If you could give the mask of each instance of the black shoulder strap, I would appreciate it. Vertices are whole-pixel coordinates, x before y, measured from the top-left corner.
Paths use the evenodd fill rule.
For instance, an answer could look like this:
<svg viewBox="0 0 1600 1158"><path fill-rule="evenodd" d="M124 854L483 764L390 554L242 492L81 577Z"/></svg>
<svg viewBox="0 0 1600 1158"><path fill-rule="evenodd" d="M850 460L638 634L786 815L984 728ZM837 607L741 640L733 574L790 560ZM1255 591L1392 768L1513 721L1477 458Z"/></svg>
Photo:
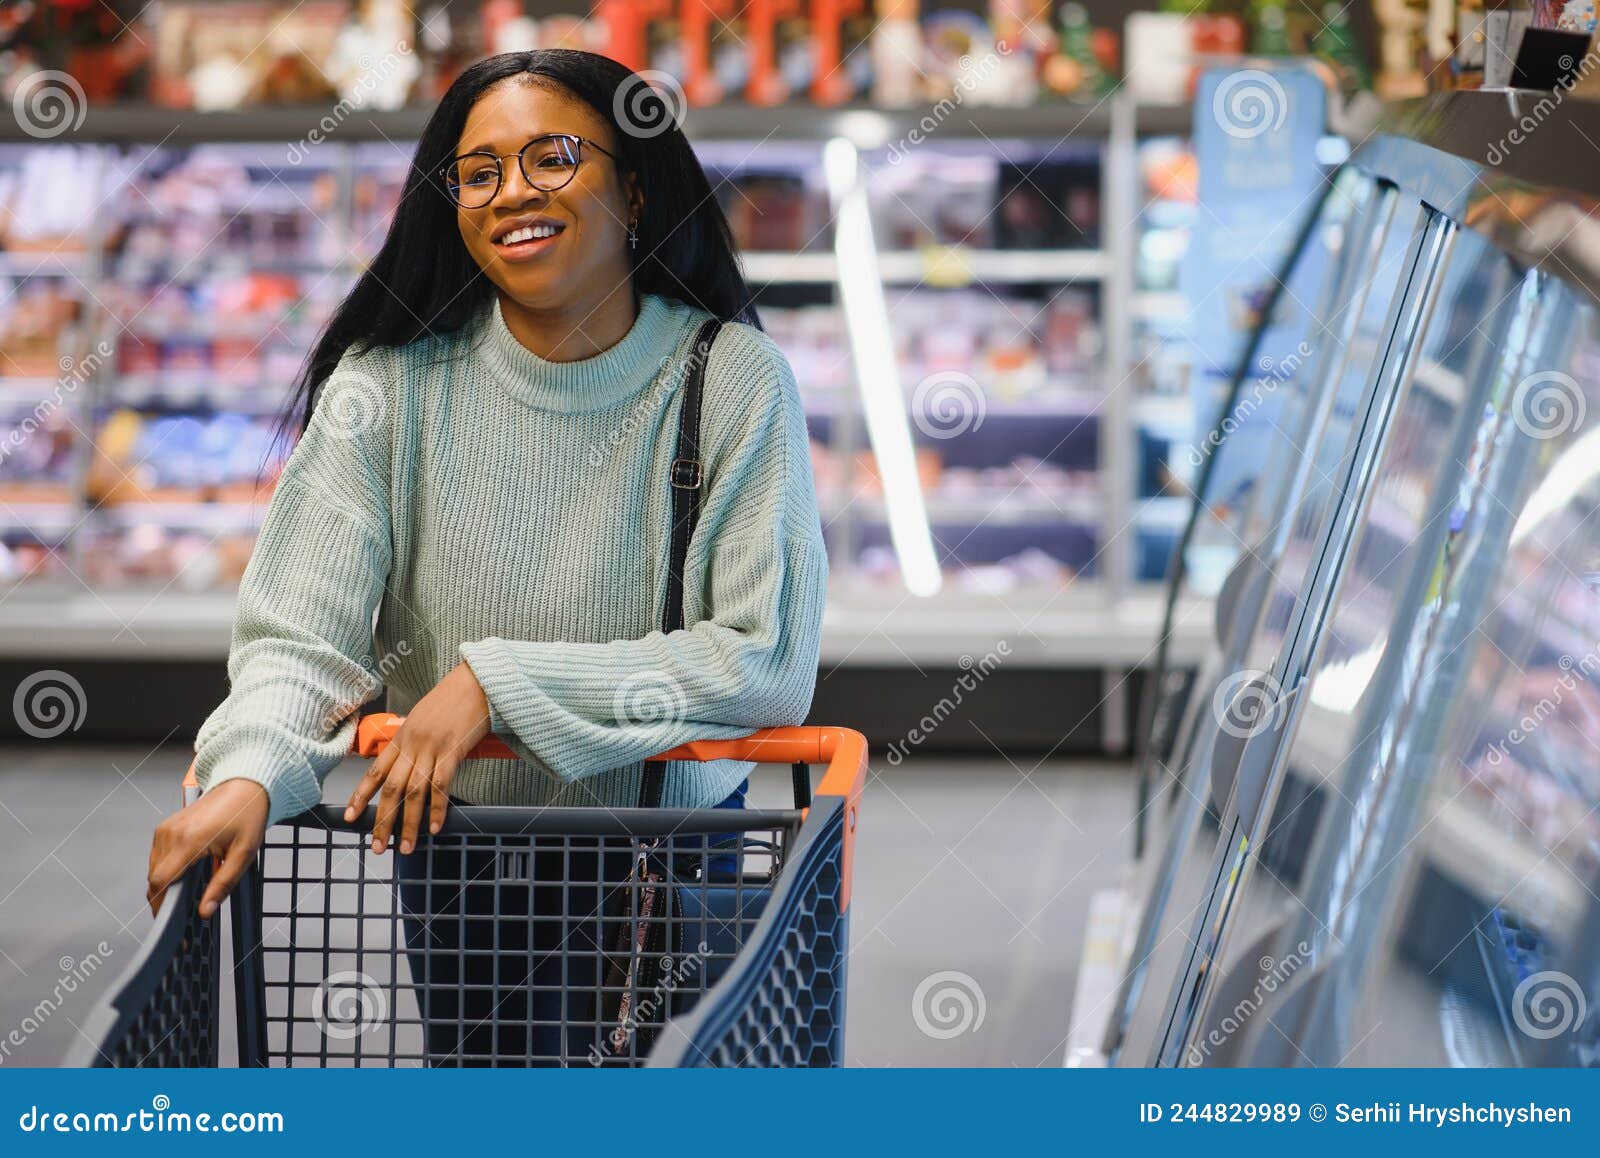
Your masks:
<svg viewBox="0 0 1600 1158"><path fill-rule="evenodd" d="M699 442L701 406L706 365L723 322L714 318L704 323L695 338L684 383L675 454L670 469L672 523L667 588L659 624L666 634L684 627L684 574L688 549L698 516L704 475ZM666 762L650 761L645 764L639 802L640 807L659 807L664 794Z"/></svg>

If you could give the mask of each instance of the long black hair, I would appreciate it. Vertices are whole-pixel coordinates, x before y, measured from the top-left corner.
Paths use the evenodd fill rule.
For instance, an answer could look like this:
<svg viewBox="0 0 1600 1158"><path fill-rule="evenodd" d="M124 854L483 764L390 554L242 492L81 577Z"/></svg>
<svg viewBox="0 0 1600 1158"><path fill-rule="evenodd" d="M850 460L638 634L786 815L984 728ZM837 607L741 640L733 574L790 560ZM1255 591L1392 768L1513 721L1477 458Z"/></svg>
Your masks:
<svg viewBox="0 0 1600 1158"><path fill-rule="evenodd" d="M444 191L438 171L455 153L471 107L491 85L525 76L556 83L590 106L613 130L621 172L635 176L643 199L633 271L634 291L672 297L708 311L723 320L758 323L725 216L669 102L623 64L599 55L564 48L494 55L465 69L450 86L423 128L392 223L376 257L332 315L301 370L281 420L282 433L302 434L310 421L322 386L347 351L399 346L460 330L492 298L494 287L459 240L456 208Z"/></svg>

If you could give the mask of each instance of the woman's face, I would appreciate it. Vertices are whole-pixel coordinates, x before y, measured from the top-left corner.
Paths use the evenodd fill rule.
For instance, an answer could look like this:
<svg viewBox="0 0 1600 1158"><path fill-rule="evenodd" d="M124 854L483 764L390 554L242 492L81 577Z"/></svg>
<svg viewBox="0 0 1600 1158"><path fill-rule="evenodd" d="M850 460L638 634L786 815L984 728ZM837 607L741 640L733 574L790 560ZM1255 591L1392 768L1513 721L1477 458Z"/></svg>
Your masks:
<svg viewBox="0 0 1600 1158"><path fill-rule="evenodd" d="M609 126L592 108L565 90L552 84L509 80L487 89L470 110L456 153L483 151L501 156L502 185L489 204L479 209L456 208L461 236L472 257L501 292L530 309L570 308L588 301L599 302L631 279L627 238L629 227L641 208L631 179L625 183L613 158L587 144L592 141L614 154L619 151ZM584 138L579 166L568 184L551 193L529 185L515 156L532 138L552 133L571 134ZM541 236L519 241L507 240L529 228Z"/></svg>

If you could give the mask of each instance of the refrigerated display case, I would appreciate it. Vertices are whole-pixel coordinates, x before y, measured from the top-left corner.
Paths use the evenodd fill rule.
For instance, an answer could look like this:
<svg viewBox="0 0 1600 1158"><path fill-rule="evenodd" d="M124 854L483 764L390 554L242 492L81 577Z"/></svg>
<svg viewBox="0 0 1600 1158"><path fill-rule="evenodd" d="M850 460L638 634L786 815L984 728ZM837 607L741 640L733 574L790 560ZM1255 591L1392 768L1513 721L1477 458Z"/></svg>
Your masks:
<svg viewBox="0 0 1600 1158"><path fill-rule="evenodd" d="M1580 197L1529 179L1548 175L1548 144L1524 168L1488 169L1465 159L1516 118L1515 99L1484 93L1435 98L1410 114L1410 132L1369 141L1347 167L1372 177L1393 208L1380 249L1401 270L1384 304L1341 287L1336 299L1360 314L1344 369L1318 387L1333 403L1282 543L1259 587L1242 586L1249 627L1236 653L1218 645L1211 666L1228 670L1200 711L1213 717L1208 774L1189 783L1163 847L1151 849L1145 921L1107 1037L1117 1063L1138 1065L1593 1064L1600 1056L1594 1013L1600 976L1600 832L1593 756L1600 746L1600 701L1595 694L1600 488L1596 481L1597 248L1593 172L1568 171L1565 181L1589 181ZM1593 105L1567 114L1594 128Z"/></svg>
<svg viewBox="0 0 1600 1158"><path fill-rule="evenodd" d="M1013 638L1016 664L1136 667L1145 660L1157 601L1153 585L1137 586L1139 544L1125 534L1141 476L1126 332L1134 252L1121 217L1135 199L1109 195L1136 170L1136 144L1147 130L1170 135L1188 123L1189 109L1143 109L1121 95L1094 109L957 109L930 135L910 111L695 109L688 130L731 216L764 320L794 366L805 404L834 581L823 643L827 663L945 663ZM81 293L73 341L107 340L113 350L78 392L82 415L0 467L0 517L29 524L30 547L8 532L10 580L33 574L0 602L0 641L19 656L38 652L41 605L61 626L49 654L215 658L225 654L236 582L284 450L264 438L314 332L382 239L422 119L418 110L354 113L331 132L308 139L293 110L187 115L176 131L158 110L100 108L71 144L19 140L0 160L53 169L60 149L93 164L84 184L98 227L71 256ZM837 136L859 141L903 407L943 590L911 598L889 532L888 503L866 426L842 302L822 150ZM55 487L49 511L4 488L25 470L30 481ZM46 379L0 390L31 405ZM1106 711L1107 726L1125 732L1125 712ZM129 632L136 619L162 630Z"/></svg>

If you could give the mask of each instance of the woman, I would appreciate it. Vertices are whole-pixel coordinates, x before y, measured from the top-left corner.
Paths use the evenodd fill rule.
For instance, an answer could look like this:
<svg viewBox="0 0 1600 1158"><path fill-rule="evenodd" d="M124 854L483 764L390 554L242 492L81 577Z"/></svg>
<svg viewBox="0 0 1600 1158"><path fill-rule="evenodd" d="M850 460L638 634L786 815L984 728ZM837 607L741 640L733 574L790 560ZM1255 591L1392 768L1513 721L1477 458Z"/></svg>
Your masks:
<svg viewBox="0 0 1600 1158"><path fill-rule="evenodd" d="M639 801L642 758L695 738L725 738L804 720L813 694L827 570L798 392L787 362L757 325L724 218L694 154L660 98L622 65L588 53L554 50L490 57L463 72L426 123L386 242L320 337L289 407L302 435L281 476L242 584L229 662L230 693L197 734L196 769L203 796L158 826L149 862L150 905L202 854L223 858L199 906L210 917L253 858L269 825L319 803L323 779L349 750L359 707L387 687L389 708L408 719L350 796L347 820L375 801L374 852L396 839L404 863L425 824L437 832L450 803L628 806ZM696 334L710 318L725 321L705 363L700 435L700 512L683 571L684 630L658 630L667 583L673 461L682 384ZM668 807L738 805L748 764L672 764L661 800ZM461 758L491 730L512 745L518 761Z"/></svg>

